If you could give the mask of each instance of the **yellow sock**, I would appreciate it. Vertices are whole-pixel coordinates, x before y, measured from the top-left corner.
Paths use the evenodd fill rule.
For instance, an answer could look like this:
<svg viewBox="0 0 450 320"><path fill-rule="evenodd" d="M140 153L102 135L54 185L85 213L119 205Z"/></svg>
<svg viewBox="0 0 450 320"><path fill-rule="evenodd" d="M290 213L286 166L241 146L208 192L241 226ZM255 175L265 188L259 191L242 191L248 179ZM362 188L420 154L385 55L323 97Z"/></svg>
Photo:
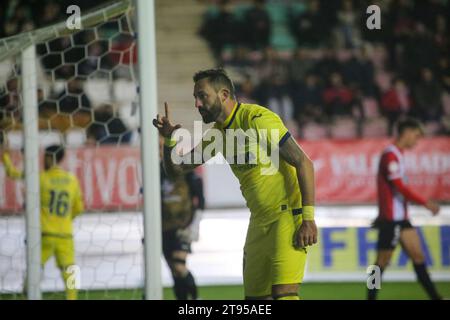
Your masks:
<svg viewBox="0 0 450 320"><path fill-rule="evenodd" d="M297 296L283 296L285 297L280 297L275 300L299 300L301 299Z"/></svg>
<svg viewBox="0 0 450 320"><path fill-rule="evenodd" d="M66 300L77 300L78 298L78 290L74 288L69 288L69 278L72 274L67 272L64 270L63 269L62 274L65 286L66 296Z"/></svg>

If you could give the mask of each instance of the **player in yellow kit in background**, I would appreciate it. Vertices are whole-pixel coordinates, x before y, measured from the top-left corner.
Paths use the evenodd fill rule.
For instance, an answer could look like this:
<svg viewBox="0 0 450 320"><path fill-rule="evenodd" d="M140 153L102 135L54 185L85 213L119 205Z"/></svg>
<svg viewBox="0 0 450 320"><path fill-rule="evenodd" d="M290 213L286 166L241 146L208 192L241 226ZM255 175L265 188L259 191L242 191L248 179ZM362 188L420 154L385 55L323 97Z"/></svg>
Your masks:
<svg viewBox="0 0 450 320"><path fill-rule="evenodd" d="M244 251L244 287L246 299L263 299L298 300L299 285L303 279L307 253L307 247L317 243L317 229L314 219L314 171L312 162L289 133L278 115L268 109L258 105L236 102L233 82L221 68L197 72L194 76L194 91L195 105L205 123L215 123L213 128L223 136L223 146L230 142L228 133L252 130L257 133L252 142L245 142L245 154L233 149L220 151L228 161L233 172L240 182L242 193L250 210L251 214ZM169 111L166 103L165 116L154 119L153 124L165 138L164 159L164 166L168 175L176 176L190 171L207 161L204 152L216 138L212 140L205 138L184 158L190 160L179 164L172 158L176 153L172 152L177 142L172 139L172 135L181 125L172 125L169 118ZM270 151L280 155L277 167L272 167L273 160L268 167L260 158L256 163L235 163L230 160L242 157L249 160L260 154L251 152L251 143L259 147L265 143L269 146L276 146ZM198 153L202 154L200 163L195 163Z"/></svg>
<svg viewBox="0 0 450 320"><path fill-rule="evenodd" d="M77 290L70 278L76 271L73 267L75 264L75 256L72 220L84 211L84 205L82 195L77 178L72 174L62 169L59 165L63 160L65 152L63 146L57 145L53 145L45 148L44 161L44 171L40 173L41 229L41 263L43 268L46 262L53 256L55 256L57 264L61 271L65 286L67 300L77 300ZM10 178L19 179L23 178L23 172L15 168L10 158L8 151L4 150L2 157L7 174Z"/></svg>

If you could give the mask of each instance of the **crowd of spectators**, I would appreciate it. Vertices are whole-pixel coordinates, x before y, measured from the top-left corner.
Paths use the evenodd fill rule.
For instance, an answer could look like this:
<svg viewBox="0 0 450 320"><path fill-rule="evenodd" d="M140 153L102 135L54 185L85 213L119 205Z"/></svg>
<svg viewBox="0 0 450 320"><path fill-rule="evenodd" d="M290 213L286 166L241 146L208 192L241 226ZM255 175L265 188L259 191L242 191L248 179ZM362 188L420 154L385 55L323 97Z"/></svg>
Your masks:
<svg viewBox="0 0 450 320"><path fill-rule="evenodd" d="M214 7L206 12L198 34L208 42L218 66L224 66L235 80L239 99L268 106L280 115L296 135L306 138L318 138L322 137L345 138L392 135L394 122L407 114L423 119L428 135L450 134L450 0L379 0L375 1L337 0L267 0L241 1L219 0L211 2ZM127 23L118 19L97 27L95 31L87 29L70 36L58 38L36 47L42 68L52 82L65 81L64 89L44 95L40 92L42 107L69 114L76 112L92 112L99 106L92 106L83 89L84 80L92 78L131 78L132 67L137 62L133 35L126 30ZM64 8L72 4L70 0L14 0L0 3L0 37L7 37L22 32L51 25L68 18ZM6 112L14 113L19 102L17 90L17 78L11 77L4 90L0 90L0 107L2 114ZM366 25L366 7L376 3L381 9L381 29L369 30ZM107 1L77 1L77 5L85 12ZM280 30L285 30L294 43L288 48L279 46ZM111 118L111 108L102 107L93 118ZM94 128L89 131L90 137L101 137L96 141L111 141L97 132L106 132Z"/></svg>
<svg viewBox="0 0 450 320"><path fill-rule="evenodd" d="M75 2L71 0L10 0L10 1L0 1L0 38L12 36L24 32L44 27L66 20L70 16L66 13L66 9ZM79 6L82 13L107 2L107 0L89 1L91 0L77 0L75 4Z"/></svg>
<svg viewBox="0 0 450 320"><path fill-rule="evenodd" d="M121 78L131 79L132 69L136 63L136 51L134 47L135 42L126 19L122 17L103 24L93 29L84 29L69 36L62 37L37 45L36 49L42 69L51 83L61 82L65 84L62 89L52 90L46 94L40 88L38 92L40 116L51 116L55 114L64 114L75 118L80 112L90 116L90 123L86 128L86 134L87 142L91 144L95 142L101 144L128 143L131 137L131 133L117 114L116 108L109 104L103 104L99 106L93 106L84 89L85 81L92 78L109 80ZM69 17L65 9L74 3L69 0L14 0L0 3L0 37L9 37L21 33L52 25L64 21ZM21 113L17 76L20 72L20 68L8 78L5 88L0 88L0 121L6 118L13 119L20 121ZM84 13L107 2L103 0L94 2L82 0L75 2Z"/></svg>
<svg viewBox="0 0 450 320"><path fill-rule="evenodd" d="M220 0L213 3L213 9L206 12L199 33L208 43L219 66L224 67L236 79L239 99L246 101L256 102L269 107L279 114L301 136L308 136L309 128L323 128L316 133L325 137L339 137L339 132L348 130L344 137L393 135L393 124L401 117L408 115L415 116L423 121L428 135L450 134L450 2L437 0L414 1L410 0L358 1L347 0L269 1L259 0L249 1L243 11L239 1ZM381 29L369 30L366 25L367 7L375 3L381 8ZM291 48L276 48L279 28L285 28L296 44ZM283 8L284 19L274 18L275 14L271 11L275 5ZM336 126L347 127L335 131Z"/></svg>

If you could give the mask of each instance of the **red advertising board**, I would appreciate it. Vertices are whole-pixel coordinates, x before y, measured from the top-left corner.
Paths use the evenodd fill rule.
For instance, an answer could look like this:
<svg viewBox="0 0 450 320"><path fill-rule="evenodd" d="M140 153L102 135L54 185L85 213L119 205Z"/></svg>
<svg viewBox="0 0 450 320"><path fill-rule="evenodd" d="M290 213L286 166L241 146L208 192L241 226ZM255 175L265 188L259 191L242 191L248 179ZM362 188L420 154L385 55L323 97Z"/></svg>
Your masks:
<svg viewBox="0 0 450 320"><path fill-rule="evenodd" d="M381 152L391 141L387 139L340 141L327 140L321 141L298 141L302 147L314 161L316 173L316 198L318 204L340 204L375 203L376 195L375 177ZM68 150L63 166L78 176L84 196L87 211L113 211L132 210L140 207L142 201L139 191L141 184L141 173L140 150L135 147L103 147L99 148L84 148ZM426 197L442 201L450 201L450 138L429 138L421 140L414 150L405 152L406 169L411 187ZM23 206L23 182L7 178L2 164L0 164L0 212L19 212ZM18 151L11 155L17 168L23 168L22 156Z"/></svg>
<svg viewBox="0 0 450 320"><path fill-rule="evenodd" d="M141 165L139 148L133 147L103 147L99 148L84 148L67 150L65 159L62 165L66 169L76 174L80 182L84 197L86 210L91 211L113 211L132 210L138 208L142 200L139 191L141 184ZM0 211L7 212L20 211L23 205L24 187L23 181L14 181L6 177L5 171L1 163L0 168ZM13 163L19 168L23 168L22 157L18 151L12 154Z"/></svg>
<svg viewBox="0 0 450 320"><path fill-rule="evenodd" d="M334 203L350 204L355 203L376 203L376 174L381 153L385 146L392 142L388 139L365 140L339 141L328 140L320 141L303 141L299 142L306 152L314 160L316 175L316 201L321 204ZM413 150L405 152L406 171L410 186L424 196L443 201L450 201L450 138L423 138Z"/></svg>

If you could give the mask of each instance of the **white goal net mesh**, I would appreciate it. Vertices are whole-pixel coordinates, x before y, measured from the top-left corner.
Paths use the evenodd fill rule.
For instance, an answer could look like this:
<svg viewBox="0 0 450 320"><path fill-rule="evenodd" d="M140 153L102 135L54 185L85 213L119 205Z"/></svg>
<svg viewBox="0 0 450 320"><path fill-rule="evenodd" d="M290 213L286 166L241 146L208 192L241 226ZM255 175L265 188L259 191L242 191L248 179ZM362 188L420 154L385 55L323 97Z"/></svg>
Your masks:
<svg viewBox="0 0 450 320"><path fill-rule="evenodd" d="M131 1L116 1L93 11L84 18L81 30L69 30L64 26L65 22L0 40L0 112L1 154L8 153L15 168L19 171L24 170L23 159L24 138L22 131L23 127L21 50L31 44L35 45L37 55L38 77L39 138L41 154L45 147L55 144L65 145L66 153L62 166L77 176L82 190L86 211L74 220L75 262L80 271L80 298L114 298L118 290L128 289L127 298L141 298L144 274L142 248L141 177L138 107L137 56L134 10ZM1 160L0 165L0 299L21 298L26 274L24 196L25 183L20 179L14 179ZM41 289L45 297L63 298L64 284L54 258L46 264L42 274Z"/></svg>

